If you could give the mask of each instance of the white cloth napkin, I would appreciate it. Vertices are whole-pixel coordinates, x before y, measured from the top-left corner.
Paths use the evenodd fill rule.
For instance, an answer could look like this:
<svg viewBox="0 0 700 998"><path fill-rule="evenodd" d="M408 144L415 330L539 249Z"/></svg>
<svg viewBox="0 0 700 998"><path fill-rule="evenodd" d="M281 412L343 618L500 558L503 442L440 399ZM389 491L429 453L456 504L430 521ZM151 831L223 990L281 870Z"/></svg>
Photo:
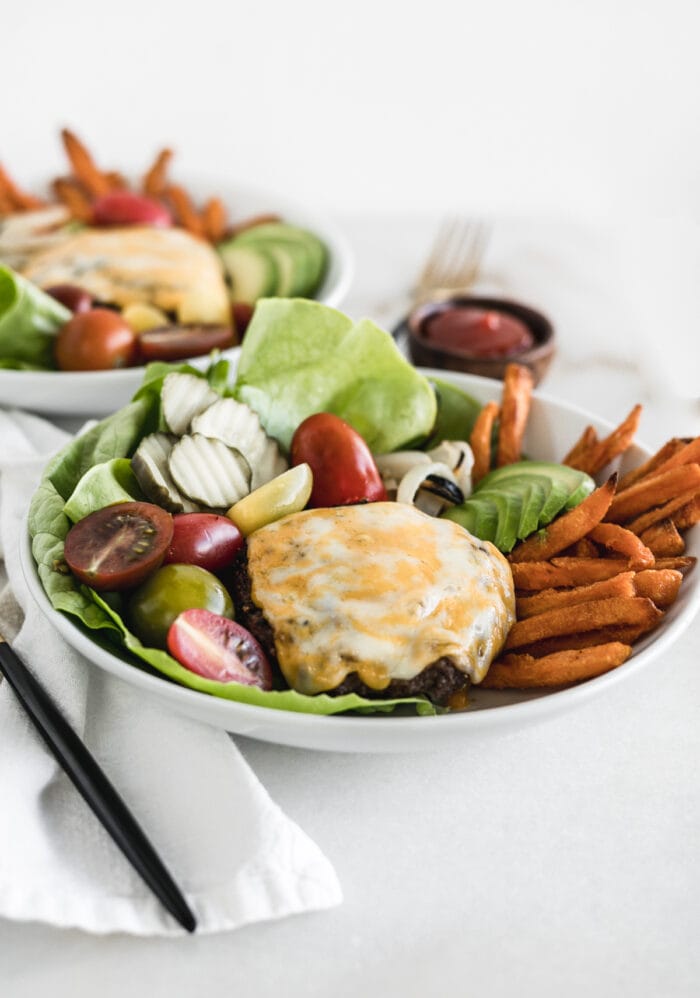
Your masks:
<svg viewBox="0 0 700 998"><path fill-rule="evenodd" d="M47 422L27 414L0 410L0 558L0 629L57 702L130 807L185 894L204 933L232 929L248 923L338 905L343 898L335 872L323 853L271 800L227 734L170 712L155 699L112 677L72 650L51 627L29 595L19 562L18 545L22 520L46 459L69 438ZM182 931L136 875L36 735L6 681L0 684L0 916L22 920L36 920L97 933L119 931L148 935L168 935Z"/></svg>

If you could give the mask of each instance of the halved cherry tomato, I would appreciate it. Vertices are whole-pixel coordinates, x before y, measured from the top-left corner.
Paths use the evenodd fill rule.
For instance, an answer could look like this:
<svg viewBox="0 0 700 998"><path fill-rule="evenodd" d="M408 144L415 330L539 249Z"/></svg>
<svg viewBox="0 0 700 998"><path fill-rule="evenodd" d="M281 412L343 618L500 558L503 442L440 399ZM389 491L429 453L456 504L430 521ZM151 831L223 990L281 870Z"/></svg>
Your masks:
<svg viewBox="0 0 700 998"><path fill-rule="evenodd" d="M212 573L198 566L183 564L168 564L159 568L130 594L126 610L126 618L129 626L140 640L148 647L165 648L169 629L179 614L189 609L204 609L221 616L234 618L235 609L229 593L219 578Z"/></svg>
<svg viewBox="0 0 700 998"><path fill-rule="evenodd" d="M93 221L95 225L102 226L137 225L147 225L157 227L168 227L172 225L172 217L166 207L156 200L126 191L117 191L102 196L93 205Z"/></svg>
<svg viewBox="0 0 700 998"><path fill-rule="evenodd" d="M168 650L184 667L197 674L221 682L235 682L268 690L272 688L272 670L263 650L249 631L230 619L201 609L190 609L180 614L170 627L167 639Z"/></svg>
<svg viewBox="0 0 700 998"><path fill-rule="evenodd" d="M171 541L173 532L173 519L171 514L157 506L143 502L128 502L115 504L89 514L72 527L65 538L64 557L73 574L82 582L98 591L119 591L136 586L159 567Z"/></svg>
<svg viewBox="0 0 700 998"><path fill-rule="evenodd" d="M230 564L243 543L243 535L234 523L227 517L212 513L184 513L175 515L173 519L174 530L172 541L164 559L165 563L179 563L195 565L216 573Z"/></svg>
<svg viewBox="0 0 700 998"><path fill-rule="evenodd" d="M175 361L206 354L215 349L225 349L234 345L235 337L232 328L215 325L184 325L148 330L139 336L139 346L141 357L146 361L160 360Z"/></svg>
<svg viewBox="0 0 700 998"><path fill-rule="evenodd" d="M96 308L76 315L59 330L54 346L54 356L60 371L82 371L105 370L130 366L137 361L137 336L119 314L109 309Z"/></svg>
<svg viewBox="0 0 700 998"><path fill-rule="evenodd" d="M317 413L304 420L295 431L291 445L291 459L293 465L308 463L313 473L313 487L308 505L312 507L328 507L387 500L387 494L371 453L365 441L348 423L331 413Z"/></svg>
<svg viewBox="0 0 700 998"><path fill-rule="evenodd" d="M75 314L86 312L92 308L93 302L92 298L89 293L82 288L69 284L60 284L46 288L46 293L58 301Z"/></svg>

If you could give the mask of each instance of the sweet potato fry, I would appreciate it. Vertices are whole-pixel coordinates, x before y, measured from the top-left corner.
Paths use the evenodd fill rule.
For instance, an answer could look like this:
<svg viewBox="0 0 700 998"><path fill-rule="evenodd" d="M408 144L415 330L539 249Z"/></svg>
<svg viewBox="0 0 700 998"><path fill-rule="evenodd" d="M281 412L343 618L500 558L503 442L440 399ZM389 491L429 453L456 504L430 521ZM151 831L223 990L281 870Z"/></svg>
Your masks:
<svg viewBox="0 0 700 998"><path fill-rule="evenodd" d="M658 452L641 465L625 474L618 483L618 494L628 488L636 482L649 475L662 465L668 459L684 447L691 440L680 438L672 438L660 448Z"/></svg>
<svg viewBox="0 0 700 998"><path fill-rule="evenodd" d="M529 369L517 364L508 364L505 372L497 450L497 467L520 461L522 444L530 408L533 377Z"/></svg>
<svg viewBox="0 0 700 998"><path fill-rule="evenodd" d="M168 148L164 148L158 153L154 162L144 176L142 182L142 188L144 193L149 196L154 198L158 198L164 195L167 185L167 172L174 152Z"/></svg>
<svg viewBox="0 0 700 998"><path fill-rule="evenodd" d="M184 188L178 185L171 185L166 188L166 193L173 206L177 219L182 226L192 234L200 237L204 235L204 225L191 200L190 196Z"/></svg>
<svg viewBox="0 0 700 998"><path fill-rule="evenodd" d="M494 401L490 401L482 408L474 424L469 441L474 457L474 462L472 470L472 479L475 484L489 472L491 461L491 445L493 426L499 412L499 405Z"/></svg>
<svg viewBox="0 0 700 998"><path fill-rule="evenodd" d="M678 530L686 530L700 521L700 493L690 502L679 509L673 516L673 523Z"/></svg>
<svg viewBox="0 0 700 998"><path fill-rule="evenodd" d="M79 221L87 222L91 220L93 214L91 200L80 185L71 178L58 177L53 182L52 187L57 199L67 207L72 217Z"/></svg>
<svg viewBox="0 0 700 998"><path fill-rule="evenodd" d="M516 599L516 616L519 621L550 610L596 600L617 597L631 597L644 594L637 593L633 583L634 571L625 571L611 578L586 586L581 586L566 590L547 589L530 596L521 596Z"/></svg>
<svg viewBox="0 0 700 998"><path fill-rule="evenodd" d="M681 572L669 569L663 570L647 570L636 573L634 577L634 587L637 595L651 599L658 608L664 609L671 605L676 598L683 578Z"/></svg>
<svg viewBox="0 0 700 998"><path fill-rule="evenodd" d="M633 533L620 525L611 523L599 523L589 534L590 539L597 543L614 552L616 556L621 556L629 558L630 568L640 570L651 567L654 563L655 557L651 550Z"/></svg>
<svg viewBox="0 0 700 998"><path fill-rule="evenodd" d="M125 177L119 171L111 171L104 174L109 184L112 191L123 190L128 189L128 183Z"/></svg>
<svg viewBox="0 0 700 998"><path fill-rule="evenodd" d="M626 524L628 529L639 535L657 522L670 517L678 511L694 501L698 493L697 486L694 486L687 491L681 493L662 505L652 509ZM691 468L697 468L698 465L685 466ZM653 478L649 483L653 485Z"/></svg>
<svg viewBox="0 0 700 998"><path fill-rule="evenodd" d="M566 462L571 466L588 473L594 475L603 469L616 457L623 453L631 443L636 432L641 414L641 405L636 405L621 424L606 437L590 448L583 454L578 456L573 463L570 461Z"/></svg>
<svg viewBox="0 0 700 998"><path fill-rule="evenodd" d="M553 559L552 562L526 562L510 564L516 589L528 591L537 591L550 588L583 586L607 579L629 570L628 562L624 559L602 558L589 559L585 558L566 557Z"/></svg>
<svg viewBox="0 0 700 998"><path fill-rule="evenodd" d="M39 198L27 193L20 189L5 170L0 164L0 193L4 196L3 201L9 206L9 211L2 213L12 213L12 211L16 211L20 212L39 208L44 206L45 202Z"/></svg>
<svg viewBox="0 0 700 998"><path fill-rule="evenodd" d="M109 181L105 174L98 169L91 155L87 149L74 133L67 129L63 129L61 135L66 152L76 178L84 187L89 194L96 197L109 193L111 186Z"/></svg>
<svg viewBox="0 0 700 998"><path fill-rule="evenodd" d="M685 543L672 519L664 519L651 526L641 534L640 539L652 552L655 558L682 554L685 549ZM683 510L679 510L679 515Z"/></svg>
<svg viewBox="0 0 700 998"><path fill-rule="evenodd" d="M658 620L650 621L640 625L626 625L612 626L591 631L546 638L518 649L518 653L531 655L538 657L570 650L576 650L598 646L613 642L620 642L630 646L656 627L659 621L664 617L660 610Z"/></svg>
<svg viewBox="0 0 700 998"><path fill-rule="evenodd" d="M574 546L573 555L579 558L594 558L599 557L599 551L595 544L587 536L578 540Z"/></svg>
<svg viewBox="0 0 700 998"><path fill-rule="evenodd" d="M663 570L668 569L680 571L684 575L693 569L697 562L697 558L690 556L683 556L679 557L657 558L655 565L655 570Z"/></svg>
<svg viewBox="0 0 700 998"><path fill-rule="evenodd" d="M226 209L221 198L213 197L206 202L202 211L202 219L205 233L207 238L213 243L217 243L222 240L226 231L227 224L226 215Z"/></svg>
<svg viewBox="0 0 700 998"><path fill-rule="evenodd" d="M622 523L630 521L649 510L660 506L668 500L692 490L700 491L700 464L692 463L683 465L641 480L613 499L607 514L606 519L612 522Z"/></svg>
<svg viewBox="0 0 700 998"><path fill-rule="evenodd" d="M612 475L604 485L595 490L575 508L557 518L547 527L515 547L509 555L510 562L535 561L545 561L562 551L588 534L603 518L610 508L615 492L616 476Z"/></svg>
<svg viewBox="0 0 700 998"><path fill-rule="evenodd" d="M552 687L578 682L598 676L619 666L629 657L632 648L619 642L613 642L586 649L564 651L537 658L528 655L516 654L507 655L492 664L485 678L480 685L484 688L497 689L522 689Z"/></svg>
<svg viewBox="0 0 700 998"><path fill-rule="evenodd" d="M0 216L7 216L12 214L16 211L12 200L5 190L0 189Z"/></svg>
<svg viewBox="0 0 700 998"><path fill-rule="evenodd" d="M677 450L662 463L649 475L644 476L647 478L656 477L670 470L681 466L700 462L700 436L688 440L683 447Z"/></svg>
<svg viewBox="0 0 700 998"><path fill-rule="evenodd" d="M546 638L598 630L612 626L633 626L653 624L661 614L651 600L639 597L617 597L596 600L571 606L556 608L526 619L517 621L512 627L505 644L505 650L526 646Z"/></svg>
<svg viewBox="0 0 700 998"><path fill-rule="evenodd" d="M562 464L572 467L577 468L577 461L588 461L595 447L598 443L597 433L593 427L589 425L585 429L582 434L564 458Z"/></svg>
<svg viewBox="0 0 700 998"><path fill-rule="evenodd" d="M280 222L282 220L280 215L275 213L263 213L244 219L233 225L226 231L225 235L229 237L233 237L260 225Z"/></svg>

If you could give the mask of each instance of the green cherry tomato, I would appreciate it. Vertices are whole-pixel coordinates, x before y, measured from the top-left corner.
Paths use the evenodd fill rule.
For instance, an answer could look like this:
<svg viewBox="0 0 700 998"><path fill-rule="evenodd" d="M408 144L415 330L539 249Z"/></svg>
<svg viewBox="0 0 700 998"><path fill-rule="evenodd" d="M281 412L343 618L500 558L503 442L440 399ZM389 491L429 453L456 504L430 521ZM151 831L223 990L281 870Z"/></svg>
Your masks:
<svg viewBox="0 0 700 998"><path fill-rule="evenodd" d="M204 609L228 618L234 618L234 608L230 595L218 578L208 571L195 565L177 564L168 564L158 570L133 592L129 600L127 617L130 628L146 647L166 648L168 630L177 616L186 609Z"/></svg>

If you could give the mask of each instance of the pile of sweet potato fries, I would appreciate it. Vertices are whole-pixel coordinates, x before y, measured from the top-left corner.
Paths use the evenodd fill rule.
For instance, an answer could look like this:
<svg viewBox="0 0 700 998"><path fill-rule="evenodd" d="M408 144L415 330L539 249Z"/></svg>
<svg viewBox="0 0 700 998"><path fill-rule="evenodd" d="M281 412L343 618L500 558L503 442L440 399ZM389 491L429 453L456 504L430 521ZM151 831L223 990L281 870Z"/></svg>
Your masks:
<svg viewBox="0 0 700 998"><path fill-rule="evenodd" d="M230 224L225 206L220 197L211 197L199 209L185 187L171 182L168 175L173 153L172 149L164 148L158 154L138 185L137 192L163 202L170 210L176 224L193 234L214 243L237 233L253 224L278 219L278 215L260 216L234 225ZM82 222L90 222L93 216L93 206L96 199L113 192L133 190L120 172L100 170L85 144L70 130L62 129L61 138L70 166L70 173L53 180L50 185L56 200L64 205L72 219ZM38 209L46 204L44 200L22 191L0 164L0 216Z"/></svg>
<svg viewBox="0 0 700 998"><path fill-rule="evenodd" d="M615 472L575 508L557 517L552 523L516 546L509 555L516 591L516 622L510 630L501 658L494 662L481 686L492 689L557 687L594 677L621 665L630 656L632 644L658 626L677 596L684 575L697 559L684 556L685 544L682 533L700 520L700 439L672 439L644 464L619 478ZM496 461L499 466L519 460L530 406L532 379L526 368L513 364L507 368L501 405L491 401L482 409L471 436L476 482L490 469L492 430L500 415ZM622 423L604 439L599 439L593 427L588 427L562 462L594 476L600 474L631 445L642 409L637 405Z"/></svg>

